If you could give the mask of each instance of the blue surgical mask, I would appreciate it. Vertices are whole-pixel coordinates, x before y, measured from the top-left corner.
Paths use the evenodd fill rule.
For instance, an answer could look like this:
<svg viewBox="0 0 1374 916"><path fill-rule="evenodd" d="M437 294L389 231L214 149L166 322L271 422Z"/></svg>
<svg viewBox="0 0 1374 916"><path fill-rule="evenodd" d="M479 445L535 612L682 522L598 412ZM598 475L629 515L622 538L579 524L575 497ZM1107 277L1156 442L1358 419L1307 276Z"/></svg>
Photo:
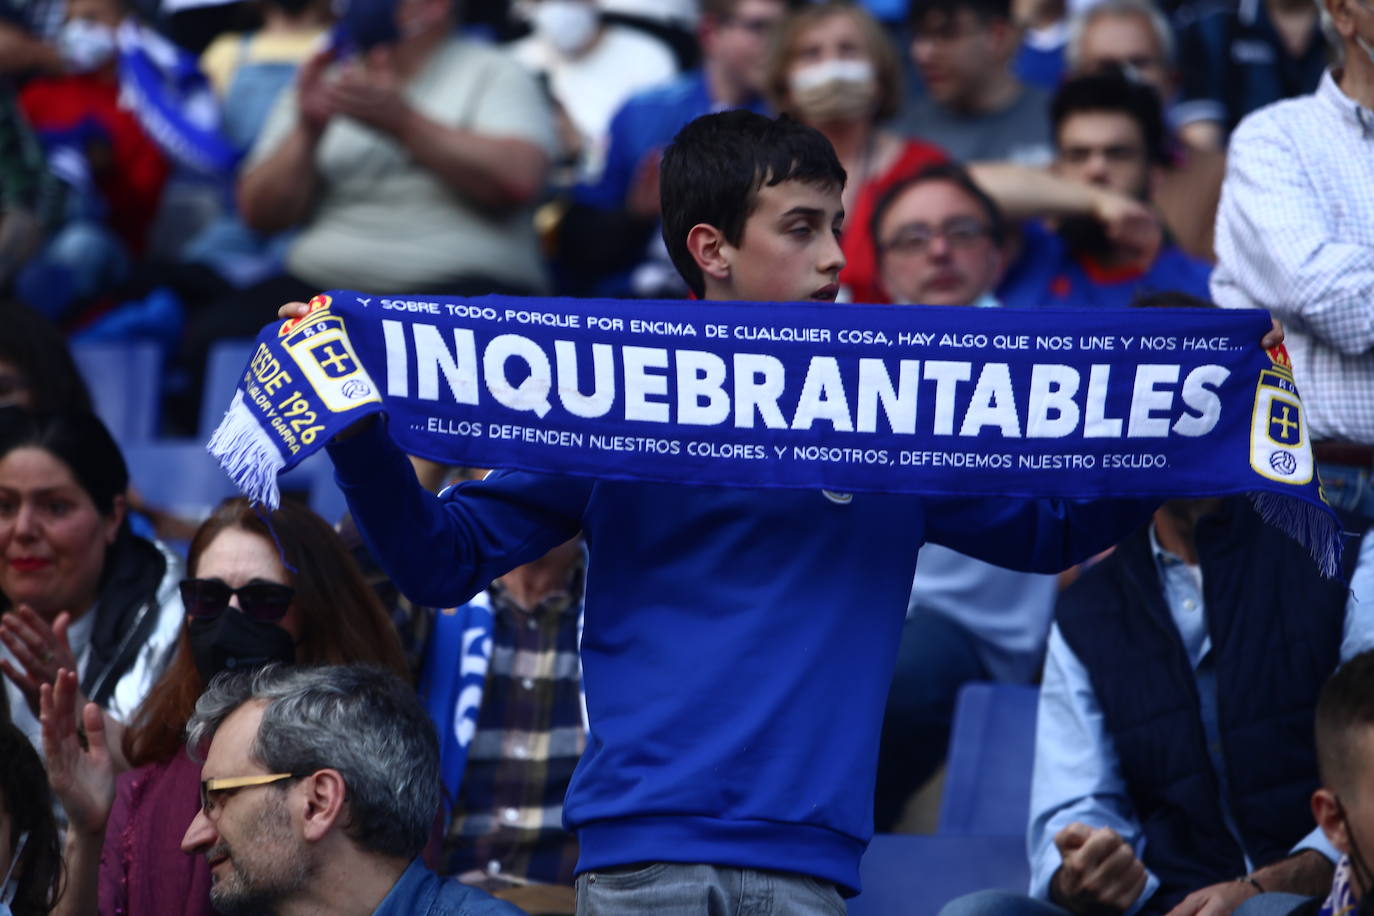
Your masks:
<svg viewBox="0 0 1374 916"><path fill-rule="evenodd" d="M12 916L12 903L17 895L18 887L18 879L15 873L16 866L19 861L29 837L29 831L20 834L2 885L0 885L0 916Z"/></svg>

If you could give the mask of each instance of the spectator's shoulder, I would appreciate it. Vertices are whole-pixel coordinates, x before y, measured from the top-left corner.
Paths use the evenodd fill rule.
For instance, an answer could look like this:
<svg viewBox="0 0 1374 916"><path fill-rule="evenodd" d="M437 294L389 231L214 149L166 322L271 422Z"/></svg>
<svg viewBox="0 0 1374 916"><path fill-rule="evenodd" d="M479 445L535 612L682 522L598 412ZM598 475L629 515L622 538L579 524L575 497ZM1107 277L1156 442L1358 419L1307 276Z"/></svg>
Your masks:
<svg viewBox="0 0 1374 916"><path fill-rule="evenodd" d="M1233 131L1228 149L1231 155L1244 155L1247 141L1268 140L1293 134L1320 117L1324 108L1330 103L1315 93L1275 101L1252 111L1241 120Z"/></svg>
<svg viewBox="0 0 1374 916"><path fill-rule="evenodd" d="M450 60L450 66L466 66L480 69L486 72L527 75L529 70L518 60L516 45L498 46L488 42L459 36L455 36L448 41L442 52Z"/></svg>
<svg viewBox="0 0 1374 916"><path fill-rule="evenodd" d="M624 102L621 110L638 114L645 114L656 111L676 111L701 94L702 77L700 71L691 71L654 86L635 93Z"/></svg>

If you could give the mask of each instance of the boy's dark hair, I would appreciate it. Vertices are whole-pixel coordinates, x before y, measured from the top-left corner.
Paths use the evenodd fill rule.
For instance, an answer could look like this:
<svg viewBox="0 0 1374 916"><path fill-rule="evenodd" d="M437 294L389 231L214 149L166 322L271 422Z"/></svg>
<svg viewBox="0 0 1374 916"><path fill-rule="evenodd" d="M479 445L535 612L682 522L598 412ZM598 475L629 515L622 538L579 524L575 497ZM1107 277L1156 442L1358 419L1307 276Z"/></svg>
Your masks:
<svg viewBox="0 0 1374 916"><path fill-rule="evenodd" d="M1165 125L1157 92L1145 84L1128 79L1117 70L1077 77L1067 81L1060 86L1051 103L1051 120L1053 140L1057 148L1062 124L1071 116L1084 113L1117 113L1126 115L1136 122L1141 132L1148 160L1156 165L1166 165L1170 162Z"/></svg>
<svg viewBox="0 0 1374 916"><path fill-rule="evenodd" d="M1182 291L1171 290L1154 292L1137 296L1131 303L1131 307L1142 308L1216 308L1216 303Z"/></svg>
<svg viewBox="0 0 1374 916"><path fill-rule="evenodd" d="M880 226L887 212L896 201L911 188L926 183L940 181L955 185L976 201L987 220L989 237L995 245L1000 246L1006 239L1006 222L997 204L972 178L966 169L959 164L946 162L925 167L915 174L897 182L886 189L876 204L869 224L870 236L875 247L881 252Z"/></svg>
<svg viewBox="0 0 1374 916"><path fill-rule="evenodd" d="M663 237L673 263L696 297L705 296L704 276L687 249L687 235L694 226L705 223L719 229L730 244L739 245L747 219L755 209L760 188L798 180L823 187L843 188L847 177L829 141L817 131L784 115L772 120L744 109L700 116L681 129L665 151L660 172L660 187Z"/></svg>
<svg viewBox="0 0 1374 916"><path fill-rule="evenodd" d="M1324 785L1338 795L1350 792L1358 782L1358 768L1363 762L1362 749L1356 739L1374 725L1374 651L1365 651L1343 664L1327 682L1320 693L1315 714L1315 741L1320 774Z"/></svg>
<svg viewBox="0 0 1374 916"><path fill-rule="evenodd" d="M948 20L952 20L960 10L968 10L982 23L998 20L1011 20L1011 0L912 0L909 6L908 17L908 24L913 33L918 33L927 16L933 13L941 13Z"/></svg>

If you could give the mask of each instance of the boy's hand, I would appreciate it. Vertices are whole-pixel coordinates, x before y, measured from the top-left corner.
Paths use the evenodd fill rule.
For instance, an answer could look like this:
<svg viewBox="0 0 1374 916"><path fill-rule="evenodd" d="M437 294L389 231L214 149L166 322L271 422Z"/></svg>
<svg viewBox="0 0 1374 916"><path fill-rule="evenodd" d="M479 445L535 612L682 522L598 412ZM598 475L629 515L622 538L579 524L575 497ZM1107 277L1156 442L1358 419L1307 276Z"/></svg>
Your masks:
<svg viewBox="0 0 1374 916"><path fill-rule="evenodd" d="M297 301L292 301L280 306L277 314L280 319L290 320L303 318L309 314L309 304Z"/></svg>
<svg viewBox="0 0 1374 916"><path fill-rule="evenodd" d="M1281 345L1285 339L1284 331L1282 325L1275 319L1271 318L1272 329L1266 333L1262 339L1260 345L1264 350L1272 349Z"/></svg>
<svg viewBox="0 0 1374 916"><path fill-rule="evenodd" d="M1075 822L1065 827L1055 836L1054 841L1061 854L1062 864L1051 879L1050 892L1052 900L1074 913L1087 916L1091 914L1122 913L1131 906L1144 888L1148 877L1144 866L1121 836L1109 828L1090 828L1086 824Z"/></svg>

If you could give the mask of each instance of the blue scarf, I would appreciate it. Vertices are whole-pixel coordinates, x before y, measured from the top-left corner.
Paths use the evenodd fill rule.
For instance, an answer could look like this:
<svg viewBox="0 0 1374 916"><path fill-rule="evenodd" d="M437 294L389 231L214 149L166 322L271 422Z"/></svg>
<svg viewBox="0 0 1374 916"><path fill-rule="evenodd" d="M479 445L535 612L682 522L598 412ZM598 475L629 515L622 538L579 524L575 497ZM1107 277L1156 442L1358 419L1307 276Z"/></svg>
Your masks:
<svg viewBox="0 0 1374 916"><path fill-rule="evenodd" d="M242 154L219 132L219 109L210 84L200 70L195 58L154 31L129 18L122 23L116 33L119 66L120 102L134 112L144 130L170 158L189 169L210 176L231 176Z"/></svg>
<svg viewBox="0 0 1374 916"><path fill-rule="evenodd" d="M1257 347L1270 321L1263 311L1144 309L1105 312L714 302L364 296L336 290L315 298L306 318L266 327L210 448L247 496L275 507L278 474L299 463L352 423L372 413L387 413L391 437L407 452L444 463L618 479L732 486L1080 499L1201 497L1249 492L1262 515L1308 546L1325 574L1336 574L1340 527L1320 492L1304 416L1286 352Z"/></svg>

